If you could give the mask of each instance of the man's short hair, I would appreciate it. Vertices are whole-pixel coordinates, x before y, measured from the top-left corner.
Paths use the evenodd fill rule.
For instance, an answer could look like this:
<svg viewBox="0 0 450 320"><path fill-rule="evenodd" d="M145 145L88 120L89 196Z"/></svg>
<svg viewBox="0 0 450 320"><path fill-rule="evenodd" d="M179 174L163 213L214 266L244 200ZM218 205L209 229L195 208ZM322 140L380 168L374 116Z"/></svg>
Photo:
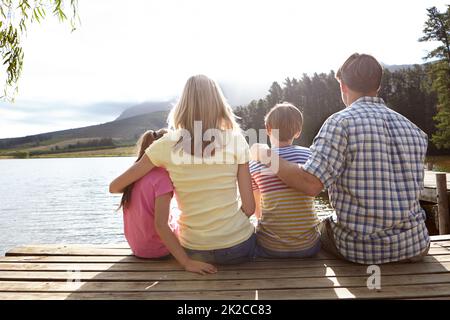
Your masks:
<svg viewBox="0 0 450 320"><path fill-rule="evenodd" d="M267 114L265 117L265 122L266 128L274 129L278 130L279 135L278 136L278 141L288 141L293 138L294 138L297 133L301 132L303 123L303 115L301 111L296 107L292 104L287 102L283 102L274 106Z"/></svg>
<svg viewBox="0 0 450 320"><path fill-rule="evenodd" d="M377 91L380 87L383 69L379 62L371 55L354 53L349 57L339 69L336 75L336 78L352 90L357 92L366 94L372 92Z"/></svg>

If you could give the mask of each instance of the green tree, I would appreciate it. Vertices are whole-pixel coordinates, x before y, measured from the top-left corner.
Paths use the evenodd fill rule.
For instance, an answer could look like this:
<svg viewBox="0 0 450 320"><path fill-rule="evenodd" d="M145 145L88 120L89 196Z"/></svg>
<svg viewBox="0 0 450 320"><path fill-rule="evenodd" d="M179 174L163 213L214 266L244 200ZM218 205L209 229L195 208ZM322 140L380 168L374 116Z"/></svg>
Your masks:
<svg viewBox="0 0 450 320"><path fill-rule="evenodd" d="M270 109L278 103L282 102L283 96L283 90L279 84L277 83L279 82L273 82L269 90L269 93L266 99L269 106Z"/></svg>
<svg viewBox="0 0 450 320"><path fill-rule="evenodd" d="M61 21L69 20L73 31L79 21L77 11L77 0L0 0L0 54L3 61L3 66L6 77L2 99L14 100L13 99L18 90L18 81L21 75L23 67L24 55L22 44L23 37L31 23L40 23L50 12Z"/></svg>
<svg viewBox="0 0 450 320"><path fill-rule="evenodd" d="M425 59L437 59L430 64L429 68L433 83L432 87L437 95L437 113L435 117L437 131L432 138L432 142L439 148L450 148L450 5L447 5L447 9L442 13L435 7L427 9L428 13L428 20L425 22L424 35L419 41L436 41L440 43L438 47L428 53Z"/></svg>

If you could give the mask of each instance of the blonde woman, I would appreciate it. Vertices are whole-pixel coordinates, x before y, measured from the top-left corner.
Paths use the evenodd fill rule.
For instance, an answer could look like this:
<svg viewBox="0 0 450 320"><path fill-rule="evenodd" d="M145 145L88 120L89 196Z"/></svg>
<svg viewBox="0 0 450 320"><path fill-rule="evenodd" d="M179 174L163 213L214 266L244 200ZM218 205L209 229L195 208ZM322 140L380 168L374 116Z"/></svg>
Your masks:
<svg viewBox="0 0 450 320"><path fill-rule="evenodd" d="M255 203L252 192L251 178L248 167L249 155L248 145L241 132L231 108L226 101L217 83L204 75L197 75L188 79L181 97L169 115L168 120L170 131L154 143L145 151L146 155L111 183L109 192L120 193L127 186L143 176L155 167L163 167L168 171L175 188L175 194L181 213L179 219L179 242L168 244L163 233L169 230L167 218L155 217L156 228L169 250L186 269L186 258L190 256L191 261L201 260L207 264L198 264L194 267L205 273L216 273L216 268L209 264L230 264L243 262L253 257L255 245L254 227L247 218L255 212Z"/></svg>

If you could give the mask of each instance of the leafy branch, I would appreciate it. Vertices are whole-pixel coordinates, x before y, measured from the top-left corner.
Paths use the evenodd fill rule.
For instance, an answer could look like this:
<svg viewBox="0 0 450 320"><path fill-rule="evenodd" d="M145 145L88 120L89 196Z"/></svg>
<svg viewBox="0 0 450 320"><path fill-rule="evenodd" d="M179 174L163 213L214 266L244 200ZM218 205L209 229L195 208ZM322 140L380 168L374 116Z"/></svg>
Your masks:
<svg viewBox="0 0 450 320"><path fill-rule="evenodd" d="M59 22L69 21L72 31L74 31L79 23L78 9L78 0L0 0L0 53L6 78L2 95L0 99L13 101L18 91L18 83L23 69L24 53L22 46L22 40L26 33L30 24L35 23L39 23L43 20L50 14L58 18Z"/></svg>

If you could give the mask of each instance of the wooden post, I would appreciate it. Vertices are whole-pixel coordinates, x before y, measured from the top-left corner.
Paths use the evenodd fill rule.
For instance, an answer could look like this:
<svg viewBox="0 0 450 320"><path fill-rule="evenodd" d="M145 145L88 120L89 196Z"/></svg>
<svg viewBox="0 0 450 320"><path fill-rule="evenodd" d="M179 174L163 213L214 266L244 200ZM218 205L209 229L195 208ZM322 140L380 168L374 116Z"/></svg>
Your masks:
<svg viewBox="0 0 450 320"><path fill-rule="evenodd" d="M427 170L432 171L433 169L433 163L429 162L427 162Z"/></svg>
<svg viewBox="0 0 450 320"><path fill-rule="evenodd" d="M447 182L445 173L437 173L436 176L437 198L438 207L439 223L439 231L440 235L446 234L450 234L450 218L448 198L447 191Z"/></svg>

